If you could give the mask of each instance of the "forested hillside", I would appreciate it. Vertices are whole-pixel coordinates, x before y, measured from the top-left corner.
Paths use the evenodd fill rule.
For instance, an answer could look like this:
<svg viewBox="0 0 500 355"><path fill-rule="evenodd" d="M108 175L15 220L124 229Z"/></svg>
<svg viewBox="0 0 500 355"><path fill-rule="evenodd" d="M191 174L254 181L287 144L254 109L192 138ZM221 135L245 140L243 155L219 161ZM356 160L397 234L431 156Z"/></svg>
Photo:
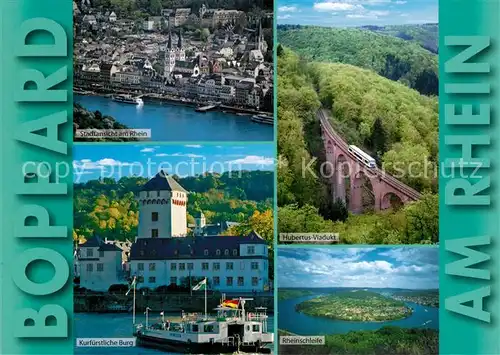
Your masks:
<svg viewBox="0 0 500 355"><path fill-rule="evenodd" d="M334 63L311 63L286 48L280 47L278 51L278 118L279 122L278 149L280 160L278 171L278 186L279 226L280 232L339 232L344 243L428 243L437 241L438 222L437 217L438 197L429 193L436 190L435 177L437 154L438 100L421 95L401 84L386 79L370 71L349 65ZM333 125L348 142L362 146L376 157L386 170L394 173L396 168L405 172L412 162L420 162L421 171L412 171L413 178L405 174L399 178L425 194L422 200L399 209L377 214L370 213L358 216L348 215L345 205L339 201L332 201L330 184L319 175L319 166L326 159L316 112L320 106L332 109ZM316 175L309 174L303 175L303 162L307 162L316 157Z"/></svg>
<svg viewBox="0 0 500 355"><path fill-rule="evenodd" d="M284 46L289 48L310 61L321 62L338 62L372 70L384 77L399 82L416 90L425 95L438 95L438 63L437 56L422 47L419 43L367 30L350 28L349 29L307 26L284 25L278 27L278 40Z"/></svg>
<svg viewBox="0 0 500 355"><path fill-rule="evenodd" d="M416 42L424 48L436 54L438 53L439 47L439 42L438 23L429 23L427 24L416 24L400 25L378 26L364 26L360 28L396 37L409 41Z"/></svg>
<svg viewBox="0 0 500 355"><path fill-rule="evenodd" d="M221 174L205 174L194 177L176 178L183 187L190 192L188 196L188 223L194 223L194 215L199 211L203 211L207 219L207 223L215 223L227 221L241 222L240 226L230 231L239 235L254 229L267 239L272 239L273 227L272 211L273 207L273 173L266 171L245 171L240 175L236 172ZM138 207L134 194L147 182L147 178L137 177L123 177L118 181L108 178L80 183L74 185L74 238L80 240L85 239L95 233L105 238L124 240L134 240L137 235L138 215Z"/></svg>

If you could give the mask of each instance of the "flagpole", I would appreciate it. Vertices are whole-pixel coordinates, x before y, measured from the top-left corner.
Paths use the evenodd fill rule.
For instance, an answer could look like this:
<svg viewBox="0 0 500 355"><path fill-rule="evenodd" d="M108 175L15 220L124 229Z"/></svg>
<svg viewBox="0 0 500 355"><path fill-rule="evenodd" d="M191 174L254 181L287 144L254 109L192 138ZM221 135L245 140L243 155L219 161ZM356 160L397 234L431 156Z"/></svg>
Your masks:
<svg viewBox="0 0 500 355"><path fill-rule="evenodd" d="M205 291L205 319L207 319L207 279L205 276L205 283L204 287Z"/></svg>
<svg viewBox="0 0 500 355"><path fill-rule="evenodd" d="M136 296L136 279L134 276L133 284L134 282L133 289L133 324L135 327L135 318Z"/></svg>

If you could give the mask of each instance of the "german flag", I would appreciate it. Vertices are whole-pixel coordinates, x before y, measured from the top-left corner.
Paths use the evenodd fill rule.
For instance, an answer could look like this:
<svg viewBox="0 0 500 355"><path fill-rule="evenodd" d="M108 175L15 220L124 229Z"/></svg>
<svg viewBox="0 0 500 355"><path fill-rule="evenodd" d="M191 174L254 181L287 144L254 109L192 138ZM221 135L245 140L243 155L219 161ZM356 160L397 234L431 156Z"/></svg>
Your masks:
<svg viewBox="0 0 500 355"><path fill-rule="evenodd" d="M226 300L220 305L223 307L227 307L237 309L239 305L239 300Z"/></svg>

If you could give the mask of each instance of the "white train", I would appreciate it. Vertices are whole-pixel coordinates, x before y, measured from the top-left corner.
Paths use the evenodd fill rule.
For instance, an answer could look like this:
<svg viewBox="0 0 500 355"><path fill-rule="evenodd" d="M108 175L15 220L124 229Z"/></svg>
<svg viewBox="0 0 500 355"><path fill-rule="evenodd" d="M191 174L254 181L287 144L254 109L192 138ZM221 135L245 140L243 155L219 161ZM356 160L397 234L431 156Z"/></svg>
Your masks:
<svg viewBox="0 0 500 355"><path fill-rule="evenodd" d="M375 159L370 156L363 151L361 149L354 145L349 145L348 150L360 161L365 165L370 168L376 168L376 163Z"/></svg>

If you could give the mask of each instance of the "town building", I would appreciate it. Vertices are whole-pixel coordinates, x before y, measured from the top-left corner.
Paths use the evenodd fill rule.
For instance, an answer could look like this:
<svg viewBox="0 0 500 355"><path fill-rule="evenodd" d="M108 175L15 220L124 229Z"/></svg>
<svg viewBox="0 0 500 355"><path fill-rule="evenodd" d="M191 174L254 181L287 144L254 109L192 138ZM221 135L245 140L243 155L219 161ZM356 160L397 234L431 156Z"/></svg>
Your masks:
<svg viewBox="0 0 500 355"><path fill-rule="evenodd" d="M187 236L187 226L186 222L187 208L186 191L170 176L161 171L144 185L139 195L139 235L131 247L130 256L130 276L136 276L142 287L155 288L162 285L181 284L188 278L200 278L207 277L209 288L226 292L241 292L262 291L267 287L269 265L267 244L257 233L253 232L246 236L228 236L224 235L204 236ZM197 230L202 231L207 225L200 218Z"/></svg>
<svg viewBox="0 0 500 355"><path fill-rule="evenodd" d="M125 260L127 251L131 247L124 245L122 250L116 243L103 240L99 236L94 236L78 247L75 252L75 276L80 277L80 287L95 291L104 292L108 291L109 287L114 284L125 284L128 279L128 274Z"/></svg>

